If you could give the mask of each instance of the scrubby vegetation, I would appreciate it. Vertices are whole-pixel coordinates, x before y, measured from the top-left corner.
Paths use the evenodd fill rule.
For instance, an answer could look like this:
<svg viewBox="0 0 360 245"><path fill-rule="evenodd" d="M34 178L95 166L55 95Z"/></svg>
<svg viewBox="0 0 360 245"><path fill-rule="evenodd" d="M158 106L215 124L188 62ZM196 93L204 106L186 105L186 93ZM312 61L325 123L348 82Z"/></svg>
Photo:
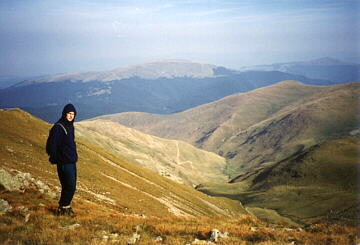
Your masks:
<svg viewBox="0 0 360 245"><path fill-rule="evenodd" d="M191 244L196 240L208 240L210 231L215 228L223 232L228 232L228 237L219 240L216 244L223 245L256 244L356 244L356 226L334 225L322 223L312 224L302 228L270 224L249 216L234 218L220 216L210 217L197 217L190 218L171 216L161 218L152 216L147 217L134 215L126 215L109 208L77 198L74 201L75 218L54 216L56 205L54 200L32 188L27 188L24 193L18 192L0 191L0 198L8 200L9 204L13 207L12 211L0 216L0 244L127 244L135 232L141 236L135 244L156 244L179 245ZM26 223L24 217L19 206L27 207L30 217Z"/></svg>

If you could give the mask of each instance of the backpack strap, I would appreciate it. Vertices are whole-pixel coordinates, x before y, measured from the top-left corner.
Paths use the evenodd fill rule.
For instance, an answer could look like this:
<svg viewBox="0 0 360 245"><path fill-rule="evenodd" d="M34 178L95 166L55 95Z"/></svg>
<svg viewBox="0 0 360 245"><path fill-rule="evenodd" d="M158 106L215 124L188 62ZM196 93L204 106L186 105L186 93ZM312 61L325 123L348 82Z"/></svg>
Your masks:
<svg viewBox="0 0 360 245"><path fill-rule="evenodd" d="M66 135L67 135L67 131L65 127L60 123L56 123L55 125L58 125L62 127Z"/></svg>

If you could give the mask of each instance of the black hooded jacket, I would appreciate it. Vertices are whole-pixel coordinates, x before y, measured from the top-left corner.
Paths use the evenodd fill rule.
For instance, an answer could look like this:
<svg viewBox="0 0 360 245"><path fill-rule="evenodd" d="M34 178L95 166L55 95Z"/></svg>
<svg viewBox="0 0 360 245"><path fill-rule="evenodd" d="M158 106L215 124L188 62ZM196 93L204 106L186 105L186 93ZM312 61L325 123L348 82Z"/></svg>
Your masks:
<svg viewBox="0 0 360 245"><path fill-rule="evenodd" d="M75 107L71 104L67 104L64 108L62 113L62 117L57 121L51 129L50 132L46 148L46 150L49 156L49 161L52 163L57 164L76 163L78 159L74 132L74 128L73 124L76 116L76 111ZM69 112L74 112L75 114L74 120L70 122L66 119L66 114Z"/></svg>

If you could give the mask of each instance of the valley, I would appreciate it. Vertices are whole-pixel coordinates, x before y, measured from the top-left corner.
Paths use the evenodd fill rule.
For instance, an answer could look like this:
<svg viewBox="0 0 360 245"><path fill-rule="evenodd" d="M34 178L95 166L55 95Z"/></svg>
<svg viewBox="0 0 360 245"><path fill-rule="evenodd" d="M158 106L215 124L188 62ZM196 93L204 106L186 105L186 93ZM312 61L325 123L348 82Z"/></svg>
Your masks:
<svg viewBox="0 0 360 245"><path fill-rule="evenodd" d="M123 113L99 117L93 120L106 120L119 123L159 137L186 141L194 146L214 152L226 158L226 167L225 172L231 180L227 183L202 183L195 188L210 195L227 197L235 200L239 200L260 217L272 221L304 223L316 220L326 220L337 222L356 222L357 205L358 138L358 105L359 83L354 83L324 87L306 85L293 81L286 81L250 92L233 95L212 103L172 115L157 115L145 113Z"/></svg>
<svg viewBox="0 0 360 245"><path fill-rule="evenodd" d="M234 244L249 243L286 244L291 243L322 244L330 241L336 244L352 244L356 242L356 228L353 224L354 196L349 189L354 188L354 182L346 182L354 173L353 154L357 155L354 145L357 141L351 138L310 149L304 156L290 158L287 162L271 165L272 173L263 166L256 175L241 176L230 183L208 183L198 185L197 190L219 197L212 197L197 191L190 187L174 182L124 160L110 151L80 138L77 141L80 158L78 163L79 177L79 186L74 201L75 218L59 217L54 216L57 204L59 185L54 167L48 162L44 147L50 125L24 111L15 109L7 111L0 109L0 116L3 123L0 125L1 177L0 200L2 206L0 220L0 242L5 244L20 243L29 243L48 244L54 242L92 244L106 243L129 244L152 244L160 242L174 245L195 244L213 241L209 234L216 228L226 234L214 244ZM328 185L333 188L333 172L339 173L338 179L344 184L328 192L318 186L312 186L318 177L316 171L319 157L333 157L322 153L330 151L335 155L341 157L343 152L352 153L343 155L343 162L322 175L321 181L315 183ZM329 199L337 205L331 220L322 218L301 220L299 216L332 214L332 210L327 208ZM294 170L300 176L312 173L306 179L310 186L295 186L293 180ZM279 202L283 205L286 216L280 215L272 209L278 207ZM21 189L10 189L5 175L10 175L11 183ZM289 195L297 197L298 206L293 207L293 199ZM319 204L318 212L314 213L313 204ZM302 166L299 161L304 161L308 166ZM290 165L300 165L293 170ZM304 197L313 199L304 202ZM289 203L283 202L285 195ZM240 199L247 205L241 206ZM302 209L301 214L293 212ZM328 159L321 161L327 165ZM308 206L305 210L301 205ZM336 147L340 143L342 147Z"/></svg>
<svg viewBox="0 0 360 245"><path fill-rule="evenodd" d="M295 81L286 81L268 87L262 88L246 93L241 93L226 97L220 100L179 113L168 115L158 115L134 112L109 115L98 117L98 119L113 121L139 130L145 133L165 138L185 141L195 146L218 154L225 157L228 161L228 173L231 178L247 170L267 162L280 161L315 144L343 136L347 136L358 129L358 120L359 116L357 108L359 89L359 83L354 83L325 87L305 85Z"/></svg>
<svg viewBox="0 0 360 245"><path fill-rule="evenodd" d="M345 137L313 146L279 162L269 163L264 166L256 168L237 177L226 184L207 184L201 185L197 189L205 193L215 196L223 196L239 200L258 217L262 217L268 220L280 219L268 211L275 210L281 215L299 223L307 223L322 220L332 223L357 223L358 201L358 152L359 138Z"/></svg>
<svg viewBox="0 0 360 245"><path fill-rule="evenodd" d="M116 155L120 156L130 162L141 166L151 170L158 174L166 177L180 183L186 184L193 187L201 183L208 182L227 182L229 178L224 174L226 163L224 158L214 153L201 150L183 141L171 140L161 138L142 133L142 132L126 127L114 122L102 120L94 120L90 121L84 121L76 123L76 130L79 137L96 144L106 149Z"/></svg>
<svg viewBox="0 0 360 245"><path fill-rule="evenodd" d="M75 124L79 157L79 179L75 211L82 215L75 219L82 238L87 244L104 243L102 236L112 237L120 245L134 233L143 237L143 244L153 244L156 235L164 237L169 244L184 244L194 239L209 240L209 233L215 226L230 233L229 240L221 240L218 244L244 244L249 243L286 244L290 243L323 244L330 240L337 244L352 244L355 240L359 209L358 201L359 147L359 104L360 82L343 83L326 80L321 77L311 78L284 72L304 68L308 65L344 68L338 61L323 59L311 63L273 64L277 67L249 67L240 72L222 67L179 60L156 61L109 71L66 74L39 78L0 90L0 140L0 180L4 181L5 176L15 183L20 179L21 189L9 190L5 182L0 182L0 198L2 203L8 202L14 209L1 212L0 225L2 234L14 230L8 241L1 237L0 243L10 244L16 240L45 244L49 244L51 231L44 229L39 237L29 235L36 231L35 224L58 226L53 214L58 196L59 184L54 166L49 164L44 147L52 121L57 119L64 103L75 103L80 112ZM24 215L23 205L32 216ZM64 218L62 224L75 224ZM23 215L29 224L22 224ZM88 229L96 232L89 236ZM101 231L98 225L106 227ZM102 220L108 218L108 223Z"/></svg>

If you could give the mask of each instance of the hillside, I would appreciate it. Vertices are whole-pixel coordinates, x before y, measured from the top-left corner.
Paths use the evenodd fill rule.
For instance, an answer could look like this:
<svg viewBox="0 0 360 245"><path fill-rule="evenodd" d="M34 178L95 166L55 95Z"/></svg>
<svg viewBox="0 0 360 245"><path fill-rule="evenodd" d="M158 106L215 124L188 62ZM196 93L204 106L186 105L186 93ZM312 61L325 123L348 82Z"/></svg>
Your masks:
<svg viewBox="0 0 360 245"><path fill-rule="evenodd" d="M110 208L118 212L128 214L142 214L148 216L162 217L175 215L180 216L199 216L204 215L209 216L216 215L235 216L244 213L238 202L225 199L219 199L207 196L185 185L181 185L156 174L148 170L127 162L103 149L84 140L77 138L79 158L78 167L78 186L76 197L84 201L98 204L105 208ZM0 117L2 122L0 126L0 160L2 164L1 168L10 171L20 171L24 173L29 173L35 178L50 186L51 190L59 190L59 183L55 167L48 162L44 148L50 125L21 110L16 109L8 111L0 110Z"/></svg>
<svg viewBox="0 0 360 245"><path fill-rule="evenodd" d="M358 113L357 109L359 89L359 83L322 87L305 85L294 81L285 81L272 86L258 89L250 92L233 95L209 104L197 107L183 112L170 115L157 115L142 113L123 113L98 117L102 119L114 121L150 134L165 138L182 140L196 146L223 156L228 159L228 166L227 173L234 177L250 168L256 167L266 162L279 161L317 143L347 135L358 128Z"/></svg>
<svg viewBox="0 0 360 245"><path fill-rule="evenodd" d="M356 226L319 223L310 223L301 228L296 224L291 225L271 224L243 214L248 214L237 201L231 201L225 198L209 197L184 185L180 185L143 168L131 164L105 150L82 139L77 138L79 155L78 170L78 189L73 202L73 207L76 214L74 218L55 216L59 189L56 171L53 165L49 164L44 150L44 146L50 125L17 108L9 111L0 110L0 159L1 163L0 172L0 244L119 244L123 245L136 244L169 244L173 245L196 244L217 244L221 245L254 244L354 244L359 242L356 236Z"/></svg>
<svg viewBox="0 0 360 245"><path fill-rule="evenodd" d="M271 245L286 244L334 244L339 245L356 244L360 241L356 237L356 227L347 225L334 225L322 223L311 224L303 228L290 226L270 224L249 216L237 218L215 217L198 217L194 218L174 217L152 217L125 215L110 209L106 209L96 204L78 200L76 206L78 215L74 218L54 216L53 211L52 200L34 188L28 188L21 192L0 190L0 201L9 200L6 207L11 209L0 214L0 244L113 244L126 245L137 244L141 245L158 244L178 245L191 244L231 245L246 244L267 244Z"/></svg>
<svg viewBox="0 0 360 245"><path fill-rule="evenodd" d="M129 162L136 164L151 170L158 174L166 177L178 182L193 186L206 182L227 182L228 180L224 173L226 163L224 158L213 153L198 149L191 145L182 141L170 140L160 138L142 133L134 129L128 128L117 123L101 120L95 120L91 121L85 121L76 123L76 132L78 137L85 139L90 142L97 144L116 155L120 156Z"/></svg>
<svg viewBox="0 0 360 245"><path fill-rule="evenodd" d="M214 184L202 185L197 188L206 193L216 196L224 196L241 201L246 205L247 209L256 215L271 220L276 219L279 214L301 223L313 222L321 220L333 223L347 223L358 224L357 213L359 212L358 197L359 189L358 185L359 153L359 138L351 136L329 141L309 147L282 161L271 163L245 173L235 178L229 184Z"/></svg>
<svg viewBox="0 0 360 245"><path fill-rule="evenodd" d="M227 154L231 160L229 166L229 172L240 172L244 169L248 169L266 162L279 161L295 154L304 149L319 143L349 135L354 131L358 130L359 124L358 97L360 93L360 83L354 83L352 84L330 87L322 93L307 98L288 105L273 115L245 129L232 134L229 139L218 148ZM213 140L216 146L219 138ZM208 146L213 147L212 142Z"/></svg>

